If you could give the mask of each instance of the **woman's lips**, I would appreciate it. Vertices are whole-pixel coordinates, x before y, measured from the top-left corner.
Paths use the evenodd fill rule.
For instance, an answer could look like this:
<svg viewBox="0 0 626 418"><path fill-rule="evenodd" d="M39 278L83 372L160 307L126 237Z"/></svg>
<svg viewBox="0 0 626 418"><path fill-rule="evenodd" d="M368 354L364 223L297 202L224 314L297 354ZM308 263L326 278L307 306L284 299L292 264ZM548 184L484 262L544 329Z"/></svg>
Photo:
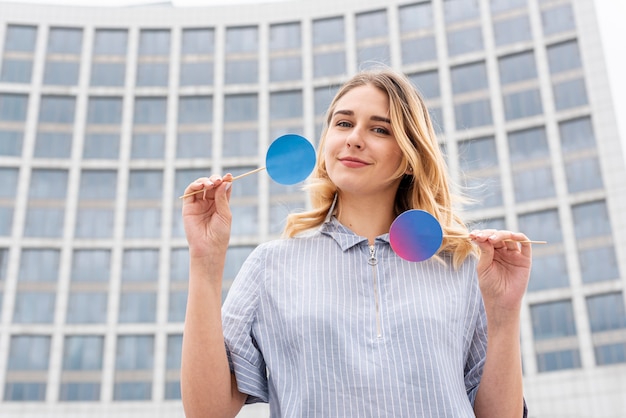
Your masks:
<svg viewBox="0 0 626 418"><path fill-rule="evenodd" d="M354 158L342 158L338 160L345 166L351 168L360 168L369 165L367 162Z"/></svg>

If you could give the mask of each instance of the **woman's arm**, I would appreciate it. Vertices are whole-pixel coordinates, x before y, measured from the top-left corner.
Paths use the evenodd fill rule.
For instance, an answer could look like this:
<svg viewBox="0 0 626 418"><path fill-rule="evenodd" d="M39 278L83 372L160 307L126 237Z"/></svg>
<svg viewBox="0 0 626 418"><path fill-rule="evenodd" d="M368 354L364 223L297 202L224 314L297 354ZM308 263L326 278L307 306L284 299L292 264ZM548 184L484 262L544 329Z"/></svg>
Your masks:
<svg viewBox="0 0 626 418"><path fill-rule="evenodd" d="M230 233L231 215L228 203L230 179L228 174L223 180L217 176L200 179L188 187L184 194L205 188L207 192L186 197L183 206L183 216L186 234L189 245L190 271L188 297L183 340L181 367L181 390L184 409L187 417L233 417L239 412L247 397L238 391L235 377L231 374L225 348L221 317L221 304L222 278Z"/></svg>
<svg viewBox="0 0 626 418"><path fill-rule="evenodd" d="M523 416L524 406L520 343L520 314L522 301L529 279L532 253L530 244L518 242L528 240L523 234L501 231L486 230L471 233L472 237L481 249L481 255L477 268L479 284L485 307L487 322L487 352L482 376L475 401L474 408L477 417L519 418Z"/></svg>

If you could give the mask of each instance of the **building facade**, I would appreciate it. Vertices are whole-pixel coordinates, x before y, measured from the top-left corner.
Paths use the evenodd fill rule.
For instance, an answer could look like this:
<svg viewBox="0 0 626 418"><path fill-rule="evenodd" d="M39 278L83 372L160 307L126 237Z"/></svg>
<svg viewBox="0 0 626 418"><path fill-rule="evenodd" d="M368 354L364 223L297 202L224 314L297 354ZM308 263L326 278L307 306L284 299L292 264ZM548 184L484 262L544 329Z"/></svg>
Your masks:
<svg viewBox="0 0 626 418"><path fill-rule="evenodd" d="M187 249L180 219L180 196L190 181L213 172L239 174L263 165L268 144L283 133L299 133L316 143L323 125L323 114L338 85L359 70L384 63L407 74L427 100L455 184L475 201L463 213L472 223L518 230L549 244L534 247L534 267L524 306L521 337L526 395L533 417L626 417L626 218L625 165L592 0L295 0L277 3L189 8L166 7L91 8L0 4L0 415L17 417L72 416L183 416L179 386L180 353L187 287ZM241 262L257 244L279 236L286 214L309 205L299 186L280 186L263 173L239 180L232 194L233 230L224 279L225 294ZM267 416L267 408L245 407L242 416Z"/></svg>

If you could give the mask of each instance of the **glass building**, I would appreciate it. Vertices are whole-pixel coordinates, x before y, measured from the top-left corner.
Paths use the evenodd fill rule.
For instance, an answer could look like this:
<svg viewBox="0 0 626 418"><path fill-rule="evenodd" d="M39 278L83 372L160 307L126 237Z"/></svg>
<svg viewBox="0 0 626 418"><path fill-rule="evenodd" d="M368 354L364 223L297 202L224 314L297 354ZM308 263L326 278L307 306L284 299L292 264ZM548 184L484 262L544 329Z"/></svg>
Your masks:
<svg viewBox="0 0 626 418"><path fill-rule="evenodd" d="M474 224L525 231L529 237L549 243L534 248L534 267L524 306L521 338L527 400L533 416L616 416L625 415L626 359L626 220L625 165L592 0L297 0L277 3L184 8L162 5L122 8L94 8L0 4L0 416L183 416L179 385L180 356L187 287L187 251L180 215L180 196L190 181L213 172L239 174L264 164L265 152L273 139L285 133L299 133L317 144L325 111L338 85L359 70L383 63L406 73L427 100L452 177L475 202L467 207L464 216ZM279 236L287 212L308 207L300 186L280 186L263 174L243 178L232 188L233 229L224 280L225 294L242 261L257 244ZM266 409L245 409L240 416L267 416Z"/></svg>

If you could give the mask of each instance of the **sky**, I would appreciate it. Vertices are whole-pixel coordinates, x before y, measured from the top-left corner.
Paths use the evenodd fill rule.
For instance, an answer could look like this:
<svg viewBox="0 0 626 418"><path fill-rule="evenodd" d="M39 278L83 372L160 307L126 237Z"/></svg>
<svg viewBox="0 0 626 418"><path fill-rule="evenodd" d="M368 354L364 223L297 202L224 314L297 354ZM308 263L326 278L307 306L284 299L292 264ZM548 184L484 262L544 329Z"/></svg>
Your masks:
<svg viewBox="0 0 626 418"><path fill-rule="evenodd" d="M619 126L623 152L626 160L626 77L623 77L626 73L626 37L626 0L594 0L601 34L603 40L609 78L611 82L613 97L616 109L616 118ZM50 4L64 4L84 6L105 6L110 7L136 5L165 2L161 0L0 0L0 3L27 3ZM291 0L170 0L175 7L186 7L241 3L263 3L289 1Z"/></svg>

